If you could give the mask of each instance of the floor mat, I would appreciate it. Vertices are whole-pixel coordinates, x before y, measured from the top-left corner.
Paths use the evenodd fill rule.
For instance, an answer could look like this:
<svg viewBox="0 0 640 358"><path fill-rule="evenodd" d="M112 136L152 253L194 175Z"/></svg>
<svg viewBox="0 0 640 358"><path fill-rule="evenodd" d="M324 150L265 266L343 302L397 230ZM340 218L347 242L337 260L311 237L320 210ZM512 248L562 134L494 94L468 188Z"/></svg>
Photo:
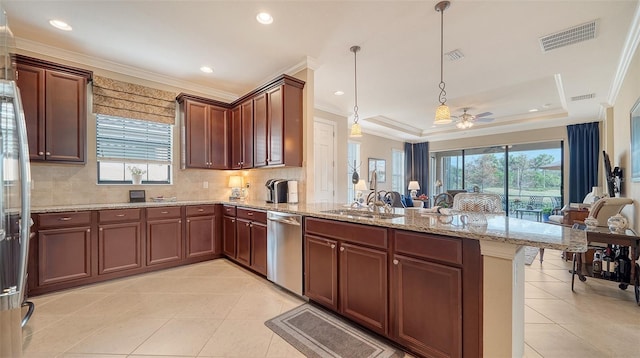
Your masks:
<svg viewBox="0 0 640 358"><path fill-rule="evenodd" d="M369 357L390 358L403 357L404 353L374 337L341 318L309 304L305 304L265 322L265 325L301 352L308 357L327 357L362 358Z"/></svg>

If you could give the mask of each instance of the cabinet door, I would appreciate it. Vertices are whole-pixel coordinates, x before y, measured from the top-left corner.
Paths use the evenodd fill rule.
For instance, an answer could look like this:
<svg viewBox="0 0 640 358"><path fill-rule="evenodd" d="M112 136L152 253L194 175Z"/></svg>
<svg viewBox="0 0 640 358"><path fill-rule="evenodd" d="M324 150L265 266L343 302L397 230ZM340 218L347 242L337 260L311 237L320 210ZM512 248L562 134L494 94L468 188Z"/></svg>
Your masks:
<svg viewBox="0 0 640 358"><path fill-rule="evenodd" d="M189 100L185 100L185 116L184 120L185 132L185 166L192 168L209 168L209 125L207 115L207 105L205 104Z"/></svg>
<svg viewBox="0 0 640 358"><path fill-rule="evenodd" d="M27 134L29 145L30 160L44 160L45 118L45 70L37 67L21 64L17 64L17 84L20 90L27 130Z"/></svg>
<svg viewBox="0 0 640 358"><path fill-rule="evenodd" d="M236 258L236 217L223 216L223 253L227 256L231 258Z"/></svg>
<svg viewBox="0 0 640 358"><path fill-rule="evenodd" d="M392 320L394 326L392 336L398 342L428 357L462 357L462 308L461 269L438 264L399 255L395 255L391 272L391 294Z"/></svg>
<svg viewBox="0 0 640 358"><path fill-rule="evenodd" d="M251 168L255 165L253 159L254 157L254 110L253 99L246 101L240 105L242 121L242 168Z"/></svg>
<svg viewBox="0 0 640 358"><path fill-rule="evenodd" d="M265 93L255 97L253 102L254 104L254 167L259 167L266 166L268 163L268 146L267 142L268 138L267 124L268 126L267 117L267 94Z"/></svg>
<svg viewBox="0 0 640 358"><path fill-rule="evenodd" d="M339 254L340 262L339 274L341 313L346 316L381 334L386 335L388 331L387 272L387 252L344 243L340 243L340 250Z"/></svg>
<svg viewBox="0 0 640 358"><path fill-rule="evenodd" d="M283 90L283 86L279 86L267 92L268 97L267 100L268 107L267 120L267 161L268 165L279 165L284 164L284 160L283 156L284 150L284 113Z"/></svg>
<svg viewBox="0 0 640 358"><path fill-rule="evenodd" d="M264 224L256 222L252 222L251 229L251 268L256 271L266 276L267 266L267 226Z"/></svg>
<svg viewBox="0 0 640 358"><path fill-rule="evenodd" d="M225 108L213 106L208 106L209 118L209 123L210 138L209 142L210 154L209 167L215 169L229 169L229 129L228 110Z"/></svg>
<svg viewBox="0 0 640 358"><path fill-rule="evenodd" d="M305 235L305 296L316 302L336 311L338 310L338 274L337 270L338 264L337 245L337 241L322 238L310 235Z"/></svg>
<svg viewBox="0 0 640 358"><path fill-rule="evenodd" d="M251 222L247 220L241 219L237 219L237 252L236 259L241 263L247 266L250 266L251 250Z"/></svg>
<svg viewBox="0 0 640 358"><path fill-rule="evenodd" d="M186 227L186 237L187 241L186 250L186 257L192 257L213 254L215 250L215 243L214 239L215 227L215 216L203 216L199 217L188 217Z"/></svg>
<svg viewBox="0 0 640 358"><path fill-rule="evenodd" d="M243 144L241 108L240 106L233 108L230 112L230 169L242 169L243 153Z"/></svg>
<svg viewBox="0 0 640 358"><path fill-rule="evenodd" d="M182 257L182 240L181 219L167 219L161 220L147 221L147 265L152 265L175 261L179 261Z"/></svg>
<svg viewBox="0 0 640 358"><path fill-rule="evenodd" d="M130 222L132 223L108 224L99 225L98 245L98 274L103 274L142 267L141 238L141 226L140 222Z"/></svg>
<svg viewBox="0 0 640 358"><path fill-rule="evenodd" d="M45 81L45 137L45 156L47 161L78 162L84 162L86 149L85 143L86 133L86 78L84 77L51 70L47 70Z"/></svg>
<svg viewBox="0 0 640 358"><path fill-rule="evenodd" d="M76 227L72 228L41 230L38 233L38 271L39 285L43 285L80 279L91 277L91 256L90 227Z"/></svg>

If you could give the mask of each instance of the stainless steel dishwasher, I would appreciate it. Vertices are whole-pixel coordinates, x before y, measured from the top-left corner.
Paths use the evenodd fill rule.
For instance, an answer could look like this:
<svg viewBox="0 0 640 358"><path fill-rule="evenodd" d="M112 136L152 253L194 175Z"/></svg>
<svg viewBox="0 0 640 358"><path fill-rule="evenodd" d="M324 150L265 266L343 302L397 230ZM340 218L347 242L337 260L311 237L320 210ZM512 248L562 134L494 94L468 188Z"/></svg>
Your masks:
<svg viewBox="0 0 640 358"><path fill-rule="evenodd" d="M267 211L267 279L298 295L303 295L303 262L302 258L303 254L302 235L302 217L299 215L271 211Z"/></svg>

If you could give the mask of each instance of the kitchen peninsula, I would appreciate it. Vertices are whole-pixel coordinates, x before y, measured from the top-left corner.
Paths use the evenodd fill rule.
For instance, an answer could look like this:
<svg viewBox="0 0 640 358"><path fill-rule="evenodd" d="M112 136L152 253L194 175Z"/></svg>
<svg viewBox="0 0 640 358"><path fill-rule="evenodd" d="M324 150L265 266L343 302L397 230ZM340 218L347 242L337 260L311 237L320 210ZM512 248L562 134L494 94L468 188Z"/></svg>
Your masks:
<svg viewBox="0 0 640 358"><path fill-rule="evenodd" d="M346 209L340 204L267 204L260 202L177 201L179 202L103 204L40 208L33 208L38 231L43 225L37 216L58 214L65 218L74 213L84 220L77 235L78 240L85 242L96 268L105 242L100 240L99 227L107 227L102 221L108 222L109 228L127 230L135 220L139 228L138 239L145 243L144 235L150 236L154 225L175 229L177 233L187 232L194 218L207 219L202 227L213 227L212 253L207 251L194 252L187 249L177 250L187 263L199 259L223 257L219 249L223 209L235 206L259 211L272 210L303 215L305 219L305 237L308 256L312 247L331 253L342 270L354 257L356 266L360 259L377 258L382 268L378 273L367 271L365 284L376 285L370 275L378 275L385 310L380 319L369 319L361 306L349 306L343 272L335 273L333 285L339 284L331 295L339 298L339 308L334 310L416 351L429 356L464 355L472 351L487 357L522 356L523 345L524 283L523 245L569 251L583 251L586 244L585 233L578 230L501 216L486 215L486 226L464 225L460 215L437 215L414 210L395 209L399 217L387 219L370 218L334 213L338 209ZM442 346L423 346L412 337L415 327L402 328L412 313L399 311L397 307L419 308L427 302L440 302L453 308L423 307L431 312L428 317L417 315L413 321L423 324L416 330L423 331L426 324L433 335L440 330L446 335L455 332ZM392 291L398 288L400 277L408 286L418 273L426 273L438 283L451 283L440 291L425 295L427 291L403 287L404 296ZM149 256L146 264L140 255L141 265L152 264L154 269L171 263ZM120 215L129 215L129 210L138 211L140 216L120 225ZM321 292L310 292L306 286L306 296L323 305ZM451 320L446 331L437 323L444 311ZM32 257L42 248L35 247ZM172 217L159 218L165 212ZM307 257L307 265L316 259ZM69 229L53 229L58 233ZM39 274L45 269L40 265ZM191 235L185 235L185 243ZM330 309L332 304L324 302Z"/></svg>

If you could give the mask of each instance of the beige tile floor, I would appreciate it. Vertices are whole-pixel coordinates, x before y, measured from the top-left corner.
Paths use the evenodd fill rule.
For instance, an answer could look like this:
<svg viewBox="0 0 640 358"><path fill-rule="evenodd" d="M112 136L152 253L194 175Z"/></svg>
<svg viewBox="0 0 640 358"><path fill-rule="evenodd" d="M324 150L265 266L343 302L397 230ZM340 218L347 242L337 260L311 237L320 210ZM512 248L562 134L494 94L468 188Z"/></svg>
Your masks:
<svg viewBox="0 0 640 358"><path fill-rule="evenodd" d="M263 325L264 321L299 305L304 301L277 288L272 284L225 260L216 260L32 298L36 305L36 312L24 331L26 357L110 358L140 357L303 357L300 353ZM525 269L525 357L640 357L640 307L636 306L632 290L620 291L616 284L593 279L577 283L576 293L570 291L568 265L560 259L560 252L547 250L543 265L536 261Z"/></svg>

